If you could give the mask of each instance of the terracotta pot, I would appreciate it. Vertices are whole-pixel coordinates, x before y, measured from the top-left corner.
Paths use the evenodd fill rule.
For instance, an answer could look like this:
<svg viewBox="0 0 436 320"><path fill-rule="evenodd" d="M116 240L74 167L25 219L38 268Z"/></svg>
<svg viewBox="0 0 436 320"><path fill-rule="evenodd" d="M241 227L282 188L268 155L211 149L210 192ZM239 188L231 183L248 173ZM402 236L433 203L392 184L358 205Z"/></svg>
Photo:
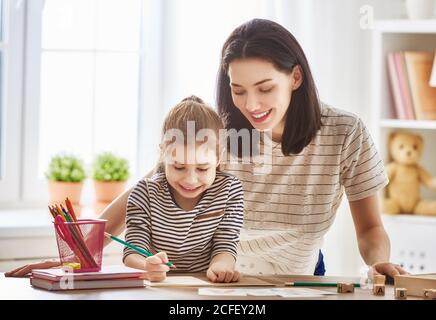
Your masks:
<svg viewBox="0 0 436 320"><path fill-rule="evenodd" d="M76 215L79 215L81 210L80 202L81 194L83 186L83 182L73 183L74 182L69 182L49 181L48 185L49 189L49 204L63 204L65 207L65 199L68 197L72 204Z"/></svg>
<svg viewBox="0 0 436 320"><path fill-rule="evenodd" d="M110 182L94 181L95 190L96 196L96 202L109 203L111 202L119 195L124 191L126 185L126 181L116 182Z"/></svg>

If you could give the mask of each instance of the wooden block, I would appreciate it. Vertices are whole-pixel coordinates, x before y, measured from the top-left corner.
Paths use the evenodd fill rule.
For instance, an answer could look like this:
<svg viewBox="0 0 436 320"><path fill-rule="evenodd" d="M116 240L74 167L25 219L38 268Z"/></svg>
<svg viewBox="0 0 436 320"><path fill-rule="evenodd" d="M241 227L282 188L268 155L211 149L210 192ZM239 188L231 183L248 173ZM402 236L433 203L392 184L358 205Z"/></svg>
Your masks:
<svg viewBox="0 0 436 320"><path fill-rule="evenodd" d="M436 300L436 289L424 289L423 292L423 298L425 299L432 300Z"/></svg>
<svg viewBox="0 0 436 320"><path fill-rule="evenodd" d="M374 275L374 284L378 284L385 285L386 280L386 276L384 275Z"/></svg>
<svg viewBox="0 0 436 320"><path fill-rule="evenodd" d="M337 286L337 292L340 293L353 293L354 291L354 284L352 283L338 283Z"/></svg>
<svg viewBox="0 0 436 320"><path fill-rule="evenodd" d="M385 294L385 285L378 284L374 284L373 289L373 294L377 296L384 296Z"/></svg>
<svg viewBox="0 0 436 320"><path fill-rule="evenodd" d="M436 273L431 274L427 274L409 275L411 274L403 275L398 275L394 277L395 287L398 288L406 288L408 297L413 296L423 298L423 289L436 289Z"/></svg>
<svg viewBox="0 0 436 320"><path fill-rule="evenodd" d="M395 288L395 298L398 299L407 299L407 289L405 288Z"/></svg>

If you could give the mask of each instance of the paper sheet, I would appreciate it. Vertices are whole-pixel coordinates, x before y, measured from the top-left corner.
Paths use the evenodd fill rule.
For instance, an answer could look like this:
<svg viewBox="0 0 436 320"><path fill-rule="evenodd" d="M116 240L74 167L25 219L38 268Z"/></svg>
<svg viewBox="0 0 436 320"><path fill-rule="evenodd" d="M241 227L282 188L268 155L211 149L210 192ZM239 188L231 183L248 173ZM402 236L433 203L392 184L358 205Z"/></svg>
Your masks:
<svg viewBox="0 0 436 320"><path fill-rule="evenodd" d="M210 286L210 283L202 280L195 277L189 276L168 276L164 281L158 282L154 282L146 281L146 285L152 286L155 287L164 287L168 286L172 287L187 286L195 287L200 286Z"/></svg>
<svg viewBox="0 0 436 320"><path fill-rule="evenodd" d="M303 288L279 288L257 289L225 288L198 288L198 295L217 296L278 296L288 298L310 298L321 297L325 295L329 295L336 294L335 292L313 289Z"/></svg>
<svg viewBox="0 0 436 320"><path fill-rule="evenodd" d="M231 283L214 283L207 281L202 280L198 278L190 276L168 276L164 281L160 282L154 282L146 281L146 286L159 287L206 287L204 286L213 287L234 287L257 286L273 286L273 284L254 277L244 276L240 278L240 281Z"/></svg>

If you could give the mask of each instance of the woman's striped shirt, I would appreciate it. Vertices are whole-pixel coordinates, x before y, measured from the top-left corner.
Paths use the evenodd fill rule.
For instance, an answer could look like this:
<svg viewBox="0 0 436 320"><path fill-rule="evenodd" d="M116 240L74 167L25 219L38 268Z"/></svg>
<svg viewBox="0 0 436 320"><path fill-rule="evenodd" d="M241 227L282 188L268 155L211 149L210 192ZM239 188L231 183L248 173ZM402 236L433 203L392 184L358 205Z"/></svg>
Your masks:
<svg viewBox="0 0 436 320"><path fill-rule="evenodd" d="M299 154L283 156L280 143L273 143L272 152L261 153L267 161L260 166L271 165L268 174L259 174L259 163L226 163L223 170L235 175L241 180L244 191L244 225L238 250L239 269L246 273L313 274L324 236L332 225L344 191L349 201L359 200L374 194L388 183L383 164L379 156L369 133L360 119L353 114L322 104L322 125L313 141Z"/></svg>
<svg viewBox="0 0 436 320"><path fill-rule="evenodd" d="M227 173L217 172L214 182L204 193L199 202L192 211L186 211L178 207L173 198L164 173L159 173L150 178L139 181L130 194L128 199L126 221L126 241L138 247L154 253L163 251L167 253L169 260L176 265L178 271L193 272L207 271L211 258L219 253L226 252L236 257L240 231L243 221L243 192L241 183L238 178ZM124 253L124 260L127 255L137 252L125 246Z"/></svg>

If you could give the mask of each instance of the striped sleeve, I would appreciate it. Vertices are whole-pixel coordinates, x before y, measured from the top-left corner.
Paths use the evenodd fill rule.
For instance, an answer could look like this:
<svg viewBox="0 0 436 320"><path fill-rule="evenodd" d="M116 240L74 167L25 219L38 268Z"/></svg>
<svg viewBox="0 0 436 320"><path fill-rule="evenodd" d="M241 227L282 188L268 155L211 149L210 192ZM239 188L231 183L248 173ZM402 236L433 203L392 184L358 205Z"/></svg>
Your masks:
<svg viewBox="0 0 436 320"><path fill-rule="evenodd" d="M239 242L240 231L243 223L244 205L243 192L242 185L239 179L235 177L233 177L229 192L224 215L213 236L213 248L211 257L223 252L230 253L236 260L237 252L237 246Z"/></svg>
<svg viewBox="0 0 436 320"><path fill-rule="evenodd" d="M360 119L356 117L355 123L351 126L345 139L341 155L341 171L340 176L341 182L344 187L349 201L354 201L366 198L372 195L387 185L388 179L384 167L383 162L379 155L372 139L366 127Z"/></svg>
<svg viewBox="0 0 436 320"><path fill-rule="evenodd" d="M150 251L151 244L150 241L151 228L150 207L147 184L143 179L135 187L130 194L127 202L126 225L126 229L125 240L134 245L145 250ZM123 254L123 261L129 255L137 252L125 246Z"/></svg>

